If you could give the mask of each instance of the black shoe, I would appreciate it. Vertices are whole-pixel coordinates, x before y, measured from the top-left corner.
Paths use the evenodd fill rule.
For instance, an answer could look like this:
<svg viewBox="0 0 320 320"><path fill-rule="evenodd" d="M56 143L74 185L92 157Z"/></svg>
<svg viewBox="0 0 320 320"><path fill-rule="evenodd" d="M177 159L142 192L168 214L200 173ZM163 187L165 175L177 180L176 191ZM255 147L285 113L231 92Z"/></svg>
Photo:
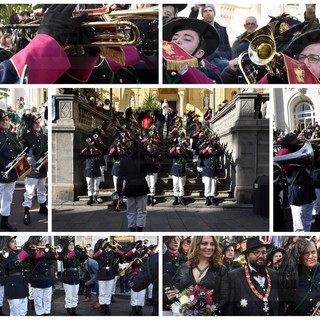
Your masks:
<svg viewBox="0 0 320 320"><path fill-rule="evenodd" d="M28 207L24 207L24 224L26 225L30 225L31 223L31 221L29 211L30 208Z"/></svg>
<svg viewBox="0 0 320 320"><path fill-rule="evenodd" d="M175 197L174 203L173 201L172 205L178 205L180 203L178 199L179 198L175 196L174 199Z"/></svg>
<svg viewBox="0 0 320 320"><path fill-rule="evenodd" d="M134 227L130 227L130 231L135 232L136 232L136 228Z"/></svg>
<svg viewBox="0 0 320 320"><path fill-rule="evenodd" d="M179 202L181 205L185 205L185 203L183 197L179 197Z"/></svg>
<svg viewBox="0 0 320 320"><path fill-rule="evenodd" d="M76 307L75 307L71 309L71 314L72 316L76 316L77 315L76 311Z"/></svg>
<svg viewBox="0 0 320 320"><path fill-rule="evenodd" d="M46 204L46 202L45 202L41 204L40 205L39 213L42 214L48 215L46 214L48 214L48 210Z"/></svg>
<svg viewBox="0 0 320 320"><path fill-rule="evenodd" d="M129 315L131 316L135 316L136 314L136 308L137 307L133 306L131 311Z"/></svg>
<svg viewBox="0 0 320 320"><path fill-rule="evenodd" d="M219 204L215 201L214 197L210 197L211 204L214 206L217 206Z"/></svg>
<svg viewBox="0 0 320 320"><path fill-rule="evenodd" d="M67 308L67 313L70 317L71 315L71 308Z"/></svg>
<svg viewBox="0 0 320 320"><path fill-rule="evenodd" d="M154 206L155 205L155 201L154 196L151 196L151 206Z"/></svg>
<svg viewBox="0 0 320 320"><path fill-rule="evenodd" d="M150 205L151 203L151 196L147 196L147 205Z"/></svg>
<svg viewBox="0 0 320 320"><path fill-rule="evenodd" d="M100 204L104 202L100 199L98 199L98 196L94 196L93 201L95 202L93 203L97 203Z"/></svg>
<svg viewBox="0 0 320 320"><path fill-rule="evenodd" d="M2 216L1 223L1 224L0 228L4 230L11 231L17 231L17 228L14 227L9 224L8 220L8 216Z"/></svg>
<svg viewBox="0 0 320 320"><path fill-rule="evenodd" d="M147 300L146 305L149 306L153 306L153 302L152 298L147 298Z"/></svg>
<svg viewBox="0 0 320 320"><path fill-rule="evenodd" d="M137 232L142 232L143 231L143 227L137 227Z"/></svg>
<svg viewBox="0 0 320 320"><path fill-rule="evenodd" d="M105 305L105 314L108 315L112 315L112 314L109 308L109 305Z"/></svg>
<svg viewBox="0 0 320 320"><path fill-rule="evenodd" d="M206 200L205 204L206 206L210 206L212 203L209 197L206 197Z"/></svg>
<svg viewBox="0 0 320 320"><path fill-rule="evenodd" d="M44 316L50 316L50 312L49 314L44 314Z"/></svg>
<svg viewBox="0 0 320 320"><path fill-rule="evenodd" d="M142 316L143 314L142 310L142 306L137 306L136 315Z"/></svg>
<svg viewBox="0 0 320 320"><path fill-rule="evenodd" d="M100 305L100 315L105 315L105 305Z"/></svg>
<svg viewBox="0 0 320 320"><path fill-rule="evenodd" d="M90 196L88 202L87 200L87 205L90 205L94 203L93 198L94 197Z"/></svg>

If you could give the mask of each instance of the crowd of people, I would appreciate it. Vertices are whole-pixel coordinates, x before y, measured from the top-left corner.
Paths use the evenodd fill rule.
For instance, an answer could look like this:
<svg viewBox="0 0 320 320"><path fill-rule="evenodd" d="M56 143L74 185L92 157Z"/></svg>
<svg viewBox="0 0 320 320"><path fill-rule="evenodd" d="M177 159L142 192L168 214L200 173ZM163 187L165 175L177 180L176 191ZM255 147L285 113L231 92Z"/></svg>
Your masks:
<svg viewBox="0 0 320 320"><path fill-rule="evenodd" d="M204 188L205 206L217 205L217 177L222 167L222 157L225 151L224 146L220 143L219 138L210 128L210 121L212 117L212 109L208 109L202 120L194 111L189 111L184 119L178 115L177 111L167 107L164 102L162 107L154 110L128 107L124 112L114 112L114 117L104 121L102 125L94 130L86 140L86 145L80 152L86 163L84 175L86 179L89 199L87 205L104 202L99 196L100 184L104 184L105 172L108 168L108 161L113 161L111 173L113 181L115 204L123 203L124 195L126 200L128 227L131 231L142 231L146 224L147 210L147 205L156 205L158 173L164 160L169 159L173 162L169 173L172 177L174 201L171 205L187 205L185 198L185 189L188 172L195 173L202 177Z"/></svg>
<svg viewBox="0 0 320 320"><path fill-rule="evenodd" d="M163 314L178 316L220 315L233 316L277 316L281 315L302 316L320 316L318 303L320 296L320 265L318 256L319 248L319 237L299 237L295 236L283 237L279 236L241 237L228 236L219 240L214 236L194 236L190 237L164 236L163 273ZM185 292L189 293L189 298L185 297ZM184 245L187 240L188 248ZM193 298L189 299L192 294Z"/></svg>
<svg viewBox="0 0 320 320"><path fill-rule="evenodd" d="M19 83L41 84L64 83L139 83L158 83L158 27L157 6L150 4L142 4L101 6L94 4L70 5L44 5L41 12L33 12L27 16L15 15L16 21L4 26L4 33L9 34L14 31L14 42L8 46L9 38L4 38L0 58L0 83ZM90 26L84 28L80 25L94 17L94 22L110 22L105 14L112 14L124 10L131 10L131 14L126 13L125 17L121 19L121 23L128 21L126 28L117 24L117 16L111 16L115 24L116 36L104 31L106 27ZM28 28L26 32L31 41L28 42L19 28L14 27L14 24L25 23L27 17L29 22L40 24L38 29ZM153 5L155 12L149 14L145 20L142 11ZM113 47L104 44L100 46L96 44L97 40L101 42L101 36L104 42L114 42Z"/></svg>
<svg viewBox="0 0 320 320"><path fill-rule="evenodd" d="M163 9L163 52L164 56L163 77L164 83L207 84L218 83L230 84L279 83L285 84L290 83L299 84L310 83L319 84L320 75L319 71L320 51L319 39L320 31L319 24L316 14L316 4L305 4L304 21L300 21L296 18L285 13L279 13L279 17L272 17L267 27L260 30L257 18L253 16L246 17L244 24L244 32L240 34L231 46L226 27L222 26L216 21L216 8L214 4L194 4L188 17L181 17L179 12L186 8L187 4L164 4ZM258 40L257 34L266 36L264 40ZM277 54L272 58L272 45ZM268 40L274 38L274 45ZM250 58L247 52L250 45Z"/></svg>
<svg viewBox="0 0 320 320"><path fill-rule="evenodd" d="M317 121L315 124L309 124L307 128L301 131L297 130L284 135L279 129L274 132L275 150L275 156L274 161L275 165L274 202L275 215L274 226L277 231L286 230L290 231L292 228L285 223L285 209L288 203L290 207L292 219L293 231L298 232L306 232L311 231L312 223L314 218L316 228L320 227L320 194L318 148L316 134L319 129ZM300 157L299 155L303 156L304 153L305 157ZM300 158L300 161L295 161Z"/></svg>
<svg viewBox="0 0 320 320"><path fill-rule="evenodd" d="M17 228L10 224L8 221L11 214L11 207L17 179L24 180L25 187L24 200L22 204L24 208L24 224L31 225L30 209L35 195L40 206L39 214L48 215L47 205L46 184L48 165L48 140L46 130L46 121L47 123L45 108L43 109L43 113L39 113L36 107L32 108L29 113L23 113L23 105L20 101L17 111L10 107L5 111L0 108L0 172L1 170L0 181L1 213L1 223L0 228L7 231L17 231Z"/></svg>
<svg viewBox="0 0 320 320"><path fill-rule="evenodd" d="M79 315L77 311L79 300L79 290L81 286L85 293L84 303L91 301L93 292L98 296L94 308L100 308L100 315L112 315L110 306L114 300L114 296L117 282L119 280L122 292L130 293L131 316L142 316L145 303L153 307L153 315L158 315L158 262L157 245L151 245L148 239L138 240L132 243L128 243L125 252L117 241L106 238L99 239L93 248L76 245L75 237L61 236L57 245L53 246L47 243L47 238L42 236L30 236L26 242L19 249L17 245L17 236L1 236L0 241L2 250L0 257L1 261L0 266L0 313L4 316L3 309L4 297L8 302L11 316L25 316L28 312L28 299L29 301L29 309L34 309L35 314L39 316L49 316L51 312L53 290L58 281L62 283L65 294L65 303L66 315L73 316Z"/></svg>

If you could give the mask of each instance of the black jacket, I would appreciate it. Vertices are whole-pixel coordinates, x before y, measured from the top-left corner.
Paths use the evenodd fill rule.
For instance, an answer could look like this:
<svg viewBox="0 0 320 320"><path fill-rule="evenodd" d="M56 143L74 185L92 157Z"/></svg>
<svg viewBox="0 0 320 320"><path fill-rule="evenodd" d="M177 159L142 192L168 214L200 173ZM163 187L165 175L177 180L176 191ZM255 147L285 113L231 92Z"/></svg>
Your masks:
<svg viewBox="0 0 320 320"><path fill-rule="evenodd" d="M199 285L200 286L210 290L213 289L213 302L218 303L217 307L220 311L226 303L228 299L228 273L227 269L223 266L219 268L215 268L210 266L204 277L200 281L199 283L196 283L192 270L190 269L185 265L180 266L177 274L175 286L180 292L191 286Z"/></svg>

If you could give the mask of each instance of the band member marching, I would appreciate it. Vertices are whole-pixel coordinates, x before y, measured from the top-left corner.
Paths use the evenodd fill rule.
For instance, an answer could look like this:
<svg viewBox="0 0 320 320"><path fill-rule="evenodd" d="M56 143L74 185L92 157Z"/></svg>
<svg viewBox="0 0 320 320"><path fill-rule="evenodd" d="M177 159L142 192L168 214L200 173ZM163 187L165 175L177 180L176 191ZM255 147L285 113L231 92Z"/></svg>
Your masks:
<svg viewBox="0 0 320 320"><path fill-rule="evenodd" d="M32 206L32 201L35 194L37 195L37 200L40 205L39 214L47 214L48 212L46 204L46 185L47 170L45 164L47 159L48 143L47 135L42 132L40 117L31 114L27 114L22 116L21 122L18 131L18 139L23 144L23 148L27 148L27 161L32 165L32 170L25 179L25 187L24 200L22 204L24 208L24 224L29 225L31 222L29 211Z"/></svg>
<svg viewBox="0 0 320 320"><path fill-rule="evenodd" d="M110 308L112 294L112 290L115 277L113 269L115 259L119 259L123 256L123 252L122 252L111 244L106 237L106 239L99 239L95 246L95 252L94 257L97 261L99 265L99 270L97 276L99 287L99 303L101 307L100 315L112 315Z"/></svg>
<svg viewBox="0 0 320 320"><path fill-rule="evenodd" d="M203 142L199 154L202 161L202 181L204 184L204 194L206 198L206 202L205 203L207 206L212 205L216 205L214 198L216 191L217 176L219 164L219 157L224 154L224 150L219 143L208 140L207 142Z"/></svg>
<svg viewBox="0 0 320 320"><path fill-rule="evenodd" d="M14 159L16 159L19 154L22 150L21 146L13 133L8 132L9 118L5 111L0 109L0 172L1 170L0 179L0 188L1 210L1 223L0 228L9 231L17 231L17 228L9 224L8 220L10 215L11 209L11 205L13 198L13 194L15 187L16 182L18 178L16 170L13 168L6 174L8 167Z"/></svg>
<svg viewBox="0 0 320 320"><path fill-rule="evenodd" d="M173 179L173 188L174 200L173 205L179 205L177 204L185 205L183 197L185 193L184 188L186 181L186 168L189 150L188 149L188 144L185 140L180 140L177 144L170 149L168 157L173 159L173 162L170 173Z"/></svg>
<svg viewBox="0 0 320 320"><path fill-rule="evenodd" d="M140 273L142 269L143 265L143 259L149 256L147 247L142 245L143 241L139 240L134 244L134 248L129 251L125 254L125 257L132 259L131 269L130 274L130 278ZM136 292L131 289L131 297L130 302L132 309L130 315L143 315L142 308L144 306L145 302L146 293L146 289Z"/></svg>
<svg viewBox="0 0 320 320"><path fill-rule="evenodd" d="M23 273L23 269L22 262L28 257L28 253L23 250L19 252L17 248L17 242L16 240L17 236L10 236L6 237L1 237L2 243L2 251L8 249L8 253L4 259L4 267L6 279L5 280L4 293L7 300L9 304L10 312L10 316L26 316L28 309L28 284L26 279Z"/></svg>
<svg viewBox="0 0 320 320"><path fill-rule="evenodd" d="M64 270L62 274L61 281L63 283L63 287L65 291L65 307L67 310L68 315L75 316L78 303L78 293L79 289L80 277L78 268L82 262L84 262L88 257L85 250L78 246L75 246L75 241L73 237L69 237L64 244L63 249L59 254L59 258L63 263Z"/></svg>
<svg viewBox="0 0 320 320"><path fill-rule="evenodd" d="M53 251L53 249L46 245L44 237L35 236L31 236L28 240L23 246L24 250L29 253L30 269L31 273L30 277L30 281L32 289L34 301L34 307L36 315L49 316L51 312L51 308L53 289L54 282L53 277L50 271L50 268L53 261L58 258L58 253Z"/></svg>

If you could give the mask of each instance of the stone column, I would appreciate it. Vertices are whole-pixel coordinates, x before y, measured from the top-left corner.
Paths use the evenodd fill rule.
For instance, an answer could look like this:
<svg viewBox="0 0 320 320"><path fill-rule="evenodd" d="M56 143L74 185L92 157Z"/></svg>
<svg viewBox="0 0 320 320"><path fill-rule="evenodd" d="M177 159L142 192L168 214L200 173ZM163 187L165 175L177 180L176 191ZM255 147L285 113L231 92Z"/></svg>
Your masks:
<svg viewBox="0 0 320 320"><path fill-rule="evenodd" d="M179 89L178 94L180 98L179 116L183 118L184 104L184 89Z"/></svg>

